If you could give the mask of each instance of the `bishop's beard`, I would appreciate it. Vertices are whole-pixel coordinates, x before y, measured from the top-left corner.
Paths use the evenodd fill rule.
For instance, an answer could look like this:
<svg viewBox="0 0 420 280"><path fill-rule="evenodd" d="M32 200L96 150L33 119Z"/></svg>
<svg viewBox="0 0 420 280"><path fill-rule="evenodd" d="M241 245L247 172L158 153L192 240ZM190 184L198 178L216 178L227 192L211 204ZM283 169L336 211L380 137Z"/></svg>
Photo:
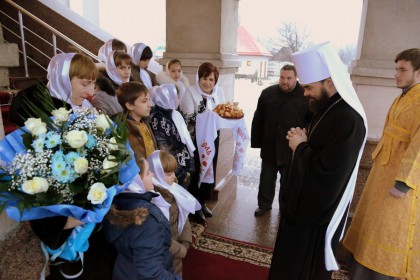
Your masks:
<svg viewBox="0 0 420 280"><path fill-rule="evenodd" d="M319 99L309 98L309 108L311 112L315 115L319 114L326 110L329 104L329 99L328 94L325 88L322 88L321 90L321 94Z"/></svg>

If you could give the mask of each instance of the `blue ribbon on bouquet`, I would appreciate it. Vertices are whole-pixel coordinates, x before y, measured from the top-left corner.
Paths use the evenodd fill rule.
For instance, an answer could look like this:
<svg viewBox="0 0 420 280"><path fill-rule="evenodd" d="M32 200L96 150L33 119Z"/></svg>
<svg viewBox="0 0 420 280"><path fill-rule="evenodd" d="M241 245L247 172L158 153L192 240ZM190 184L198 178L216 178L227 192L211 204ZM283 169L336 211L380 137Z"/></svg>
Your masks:
<svg viewBox="0 0 420 280"><path fill-rule="evenodd" d="M10 218L16 221L26 221L30 220L56 216L70 216L85 223L100 223L110 208L114 196L124 190L133 180L135 175L139 173L140 170L135 161L132 150L128 143L126 145L127 149L131 154L131 159L122 165L119 174L119 180L123 185L115 185L107 189L108 198L100 205L95 205L92 210L83 209L79 206L64 204L34 207L30 209L24 209L23 213L21 214L17 206L17 202L11 199L5 209L6 212ZM25 153L26 149L23 143L22 134L25 132L19 129L13 132L0 141L0 159L5 162L12 162L17 153ZM6 200L4 197L0 200Z"/></svg>
<svg viewBox="0 0 420 280"><path fill-rule="evenodd" d="M46 262L41 273L41 279L45 279L45 271L48 264L50 260L54 262L59 258L64 259L70 261L74 261L81 260L82 267L80 271L73 275L66 275L60 268L60 273L67 279L73 279L79 277L83 273L84 257L84 252L88 249L89 245L88 240L90 236L96 225L95 223L88 223L76 227L73 229L71 235L67 239L65 243L57 249L53 250L41 242L41 247L46 259ZM63 262L58 262L57 265Z"/></svg>
<svg viewBox="0 0 420 280"><path fill-rule="evenodd" d="M2 194L6 197L0 198L0 201L9 201L4 210L10 218L16 221L25 221L56 216L69 216L81 221L84 224L73 229L72 233L63 245L59 249L55 250L50 249L44 244L41 244L48 263L50 253L53 261L58 257L70 261L81 259L83 266L83 253L88 249L89 245L88 240L97 223L101 222L111 206L114 196L121 192L130 185L134 178L140 171L135 161L134 154L129 144L127 142L126 146L131 155L131 159L122 165L119 174L119 180L122 185L115 185L107 189L107 199L100 205L94 205L93 209L89 210L73 205L63 204L33 207L30 209L24 209L22 213L19 210L18 203L13 196L7 197L7 193ZM0 141L0 160L4 162L11 162L18 153L22 154L27 152L23 143L22 134L28 130L24 127L7 135L4 139ZM70 276L66 275L62 272L63 276L69 279L76 277L82 273L83 269L76 275ZM45 275L45 265L41 278Z"/></svg>

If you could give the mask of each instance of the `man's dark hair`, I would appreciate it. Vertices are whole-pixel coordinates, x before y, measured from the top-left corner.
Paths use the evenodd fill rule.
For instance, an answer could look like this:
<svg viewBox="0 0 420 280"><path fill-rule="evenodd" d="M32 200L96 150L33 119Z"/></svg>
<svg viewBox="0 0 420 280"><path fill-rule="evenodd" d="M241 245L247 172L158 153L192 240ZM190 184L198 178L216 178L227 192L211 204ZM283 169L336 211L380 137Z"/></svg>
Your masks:
<svg viewBox="0 0 420 280"><path fill-rule="evenodd" d="M143 51L141 56L140 60L149 60L153 57L153 53L150 47L148 46L146 46Z"/></svg>
<svg viewBox="0 0 420 280"><path fill-rule="evenodd" d="M420 69L420 49L418 48L411 48L413 49L408 49L403 51L397 55L394 61L396 63L401 60L410 61L414 69L414 71L416 71Z"/></svg>
<svg viewBox="0 0 420 280"><path fill-rule="evenodd" d="M297 76L297 72L294 66L294 65L289 64L285 64L280 70L280 72L283 70L289 70L294 72L295 76Z"/></svg>

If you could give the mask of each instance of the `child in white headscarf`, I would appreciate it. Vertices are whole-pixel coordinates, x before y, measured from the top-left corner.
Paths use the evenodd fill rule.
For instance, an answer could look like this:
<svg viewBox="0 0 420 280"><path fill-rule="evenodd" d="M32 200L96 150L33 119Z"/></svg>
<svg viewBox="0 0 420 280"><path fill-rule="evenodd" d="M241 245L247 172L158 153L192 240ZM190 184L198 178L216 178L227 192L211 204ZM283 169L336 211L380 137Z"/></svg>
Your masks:
<svg viewBox="0 0 420 280"><path fill-rule="evenodd" d="M157 74L156 77L157 82L159 85L166 84L175 84L179 92L179 99L181 103L183 97L185 93L186 88L189 86L189 82L187 78L183 75L181 63L179 59L172 59L167 62L166 67L166 71L162 71Z"/></svg>
<svg viewBox="0 0 420 280"><path fill-rule="evenodd" d="M114 39L110 39L105 42L100 48L98 52L98 58L100 62L105 63L106 63L107 59L109 55L112 51L119 50L127 53L127 47L125 43L115 38Z"/></svg>
<svg viewBox="0 0 420 280"><path fill-rule="evenodd" d="M132 75L134 80L140 82L148 88L146 89L151 89L152 87L157 85L156 79L156 75L147 69L149 63L153 56L153 52L152 52L151 48L143 43L135 43L131 48L131 54L133 65L132 69L133 75Z"/></svg>
<svg viewBox="0 0 420 280"><path fill-rule="evenodd" d="M112 279L181 279L181 276L174 272L170 250L171 242L171 228L168 221L169 215L169 204L158 194L153 189L153 174L149 168L147 161L143 158L137 160L141 169L140 176L136 176L134 180L128 188L114 198L113 205L111 209L108 213L104 222L105 238L114 245L118 252L113 271Z"/></svg>
<svg viewBox="0 0 420 280"><path fill-rule="evenodd" d="M201 208L200 203L187 191L181 186L176 183L175 171L177 167L177 161L170 153L161 150L157 150L149 156L147 160L149 164L150 171L154 174L153 181L155 191L161 194L167 202L171 204L170 211L170 221L172 233L172 243L170 249L172 255L175 271L178 275L182 273L182 260L186 255L188 249L192 241L192 236L190 224L188 220L188 216L190 213L194 213Z"/></svg>
<svg viewBox="0 0 420 280"><path fill-rule="evenodd" d="M127 53L120 51L112 51L109 55L104 68L100 68L98 77L95 83L96 87L94 96L92 100L93 106L102 112L110 116L114 116L124 110L118 102L116 91L121 85L123 83L130 81L131 77L131 57Z"/></svg>
<svg viewBox="0 0 420 280"><path fill-rule="evenodd" d="M158 148L163 149L168 149L177 160L178 164L178 167L175 172L179 184L188 189L192 173L193 174L195 169L194 164L194 153L195 147L182 116L177 110L179 102L178 93L174 84L164 84L154 88L155 90L152 99L155 105L151 110L150 126L155 137Z"/></svg>

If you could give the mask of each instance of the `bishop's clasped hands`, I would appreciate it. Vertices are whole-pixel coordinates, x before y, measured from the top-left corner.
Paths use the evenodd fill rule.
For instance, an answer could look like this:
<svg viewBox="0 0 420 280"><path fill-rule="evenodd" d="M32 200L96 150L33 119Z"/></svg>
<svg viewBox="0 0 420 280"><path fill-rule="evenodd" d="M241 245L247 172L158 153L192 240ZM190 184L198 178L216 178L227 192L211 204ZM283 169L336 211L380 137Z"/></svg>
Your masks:
<svg viewBox="0 0 420 280"><path fill-rule="evenodd" d="M296 148L299 144L303 142L307 142L308 137L307 136L307 131L304 127L304 129L299 128L301 127L297 127L295 128L291 128L288 132L286 136L286 139L289 140L289 146L293 151L294 152Z"/></svg>

